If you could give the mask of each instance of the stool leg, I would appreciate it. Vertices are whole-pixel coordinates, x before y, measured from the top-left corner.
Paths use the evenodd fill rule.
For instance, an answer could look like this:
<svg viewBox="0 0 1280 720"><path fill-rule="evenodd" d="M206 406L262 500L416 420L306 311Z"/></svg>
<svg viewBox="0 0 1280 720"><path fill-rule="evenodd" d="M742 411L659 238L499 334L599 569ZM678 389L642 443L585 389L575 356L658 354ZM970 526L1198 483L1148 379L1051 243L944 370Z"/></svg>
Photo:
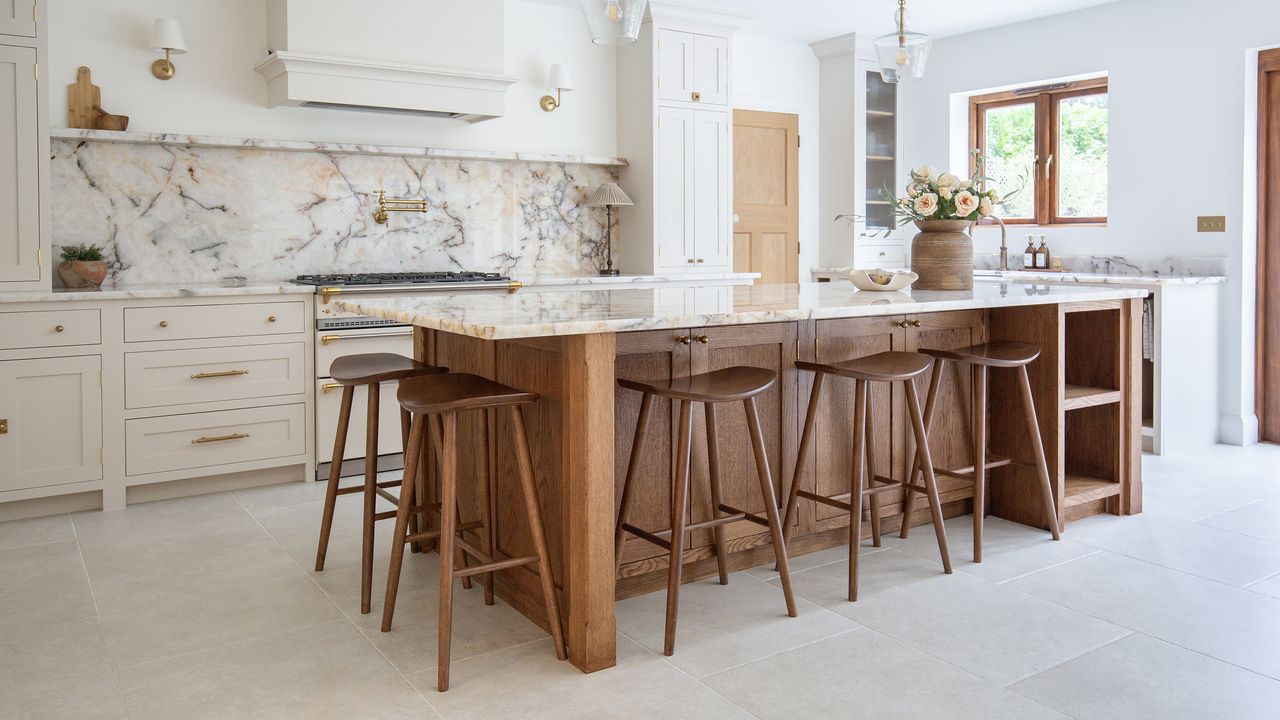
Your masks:
<svg viewBox="0 0 1280 720"><path fill-rule="evenodd" d="M1051 532L1054 540L1060 540L1060 530L1041 436L1036 414L1027 368L1023 365L1019 367L1020 387L1028 425L1028 431L1031 437L1038 475L1041 486L1043 500Z"/></svg>
<svg viewBox="0 0 1280 720"><path fill-rule="evenodd" d="M923 476L937 541L945 572L952 575L952 568L946 536L943 515L931 453L928 444L928 433L926 423L921 417L918 395L913 380L908 380L904 383L909 414L916 444L917 460L923 468Z"/></svg>
<svg viewBox="0 0 1280 720"><path fill-rule="evenodd" d="M974 486L973 509L973 558L975 563L981 563L982 557L983 527L986 509L986 445L987 367L975 364L972 369L973 375L973 413L972 417L973 437Z"/></svg>
<svg viewBox="0 0 1280 720"><path fill-rule="evenodd" d="M858 583L858 564L861 541L861 513L864 485L864 478L865 465L864 458L866 434L865 430L867 407L867 384L865 380L857 379L855 387L855 414L850 503L848 594L848 600L854 603L857 599Z"/></svg>
<svg viewBox="0 0 1280 720"><path fill-rule="evenodd" d="M494 557L495 535L495 472L490 460L493 432L493 409L484 409L483 413L484 417L483 448L482 456L484 465L481 484L481 504L484 515L484 525L481 548L490 558ZM489 572L483 577L484 598L485 604L490 606L494 605L494 572Z"/></svg>
<svg viewBox="0 0 1280 720"><path fill-rule="evenodd" d="M558 659L565 660L567 656L557 598L549 560L549 555L523 417L520 407L512 405L510 409L515 438L520 478L532 537L538 557L538 569L550 631L553 638Z"/></svg>
<svg viewBox="0 0 1280 720"><path fill-rule="evenodd" d="M789 563L777 499L774 489L756 403L754 397L749 397L744 400L748 429L752 444L767 519L772 538L772 542L789 617L797 617L797 612L792 587Z"/></svg>
<svg viewBox="0 0 1280 720"><path fill-rule="evenodd" d="M710 489L711 519L719 518L721 502L716 414L714 403L704 403L707 442L708 464ZM727 555L724 525L717 525L713 529L720 585L728 585Z"/></svg>
<svg viewBox="0 0 1280 720"><path fill-rule="evenodd" d="M673 652L678 612L679 591L681 582L684 539L689 490L690 460L692 433L692 402L680 400L679 405L680 415L676 473L672 501L669 564L664 645L664 655L671 656Z"/></svg>
<svg viewBox="0 0 1280 720"><path fill-rule="evenodd" d="M942 374L946 361L941 359L934 359L924 411L923 426L926 436L931 426L937 397L942 378ZM906 539L908 537L915 497L914 491L907 487L904 500L903 515L900 531L900 538ZM920 456L917 452L913 460L908 482L914 484L918 482L917 475L920 470ZM916 390L914 380L910 380L911 385L909 389L913 394Z"/></svg>
<svg viewBox="0 0 1280 720"><path fill-rule="evenodd" d="M340 478L354 392L354 387L344 385L333 453L331 459L331 463L321 527L317 550L315 568L316 572L323 571L331 530Z"/></svg>
<svg viewBox="0 0 1280 720"><path fill-rule="evenodd" d="M400 411L400 423L402 442L402 456L407 452L411 421L411 414L402 407ZM417 534L421 526L419 513L411 511L409 530L410 534ZM411 552L418 553L422 551L420 541L415 540L410 544ZM408 468L406 467L401 470L407 474ZM415 476L415 495L417 495L416 480ZM403 460L407 465L407 456Z"/></svg>
<svg viewBox="0 0 1280 720"><path fill-rule="evenodd" d="M785 510L782 522L785 541L789 542L797 511L798 493L800 489L800 482L804 463L807 458L819 405L821 387L826 373L818 372L814 375L813 384L804 423L796 464L788 494ZM779 568L775 563L775 571Z"/></svg>
<svg viewBox="0 0 1280 720"><path fill-rule="evenodd" d="M426 423L425 417L419 416L412 421L406 457L406 471L402 482L400 494L401 501L397 509L396 522L393 539L381 628L381 632L390 632L403 560L405 541L412 504L416 501L412 479L417 473L417 466L421 461Z"/></svg>
<svg viewBox="0 0 1280 720"><path fill-rule="evenodd" d="M457 529L456 458L457 414L452 412L445 415L442 420L443 427L440 448L443 468L440 479L442 507L441 512L441 534L439 538L440 558L439 581L438 671L437 690L442 693L448 689L451 646L452 598L454 582L454 548Z"/></svg>
<svg viewBox="0 0 1280 720"><path fill-rule="evenodd" d="M653 395L644 392L640 408L627 471L622 491L617 523L615 527L615 578L620 567L625 539L625 532L622 525L626 522L632 495L632 489L639 465L643 444L647 430L648 419Z"/></svg>
<svg viewBox="0 0 1280 720"><path fill-rule="evenodd" d="M451 543L455 557L455 567L465 567L468 565L466 553L455 543ZM434 416L436 439L436 444L438 448L442 448L444 433L443 420L441 416ZM455 501L452 511L455 527L461 525L460 511L457 503ZM463 576L462 585L464 589L471 589L472 585L470 576ZM440 511L441 519L447 510L447 506L443 504L442 489L440 495L441 502ZM439 473L443 475L443 450L441 449L440 454ZM440 525L443 529L443 518ZM456 474L456 458L455 460L455 476Z"/></svg>
<svg viewBox="0 0 1280 720"><path fill-rule="evenodd" d="M376 491L377 475L380 387L379 383L370 383L368 387L368 393L364 490L363 514L361 596L361 614L370 613L371 599L374 545L374 517L378 495Z"/></svg>
<svg viewBox="0 0 1280 720"><path fill-rule="evenodd" d="M867 490L876 487L876 465L874 451L874 438L871 402L872 385L868 384L866 391L868 408L866 412L865 423L865 431L864 454L866 461L866 478L864 486ZM870 520L874 547L882 547L881 535L880 498L879 493L870 493L869 499Z"/></svg>

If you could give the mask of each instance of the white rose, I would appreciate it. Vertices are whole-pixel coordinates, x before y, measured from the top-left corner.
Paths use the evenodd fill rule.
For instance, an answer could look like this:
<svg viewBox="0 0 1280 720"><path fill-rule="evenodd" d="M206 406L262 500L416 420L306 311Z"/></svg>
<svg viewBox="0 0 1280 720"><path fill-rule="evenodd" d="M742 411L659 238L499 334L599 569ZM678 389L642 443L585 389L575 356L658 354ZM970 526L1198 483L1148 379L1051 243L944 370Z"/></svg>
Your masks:
<svg viewBox="0 0 1280 720"><path fill-rule="evenodd" d="M994 190L990 190L987 195L991 203L995 204L1000 202L1000 195Z"/></svg>
<svg viewBox="0 0 1280 720"><path fill-rule="evenodd" d="M978 197L966 190L956 193L954 200L955 201L957 216L964 217L969 215L978 208L979 202Z"/></svg>
<svg viewBox="0 0 1280 720"><path fill-rule="evenodd" d="M914 171L914 175L915 175L925 182L930 182L936 179L937 175L937 171L933 166L927 165L919 168Z"/></svg>
<svg viewBox="0 0 1280 720"><path fill-rule="evenodd" d="M940 197L945 200L949 200L952 198L953 194L952 190L946 186L940 185L938 191Z"/></svg>
<svg viewBox="0 0 1280 720"><path fill-rule="evenodd" d="M958 189L963 190L971 189L973 186L972 180L963 180L958 184Z"/></svg>
<svg viewBox="0 0 1280 720"><path fill-rule="evenodd" d="M938 196L932 193L925 193L915 200L914 207L915 212L926 217L932 215L937 211L938 205Z"/></svg>
<svg viewBox="0 0 1280 720"><path fill-rule="evenodd" d="M918 186L914 183L911 183L907 186L906 191L909 197L914 198L918 197L920 193Z"/></svg>
<svg viewBox="0 0 1280 720"><path fill-rule="evenodd" d="M955 175L949 172L940 175L937 179L937 183L940 188L956 189L956 188L960 187L960 179Z"/></svg>
<svg viewBox="0 0 1280 720"><path fill-rule="evenodd" d="M982 198L978 207L979 214L983 217L988 217L991 215L993 206L990 198Z"/></svg>

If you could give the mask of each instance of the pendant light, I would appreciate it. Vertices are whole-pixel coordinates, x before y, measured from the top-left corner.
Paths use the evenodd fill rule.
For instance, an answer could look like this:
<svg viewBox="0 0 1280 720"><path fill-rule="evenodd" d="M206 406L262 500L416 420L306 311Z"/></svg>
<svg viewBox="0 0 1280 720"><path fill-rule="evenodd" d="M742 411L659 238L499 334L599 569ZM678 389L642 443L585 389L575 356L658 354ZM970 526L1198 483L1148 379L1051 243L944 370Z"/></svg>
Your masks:
<svg viewBox="0 0 1280 720"><path fill-rule="evenodd" d="M647 0L579 0L595 44L616 46L634 43L638 38Z"/></svg>
<svg viewBox="0 0 1280 720"><path fill-rule="evenodd" d="M899 7L894 16L898 31L877 38L874 43L883 80L888 83L896 83L902 80L917 80L923 78L927 59L931 46L931 39L925 34L907 31L908 12L906 8L906 0L898 0Z"/></svg>

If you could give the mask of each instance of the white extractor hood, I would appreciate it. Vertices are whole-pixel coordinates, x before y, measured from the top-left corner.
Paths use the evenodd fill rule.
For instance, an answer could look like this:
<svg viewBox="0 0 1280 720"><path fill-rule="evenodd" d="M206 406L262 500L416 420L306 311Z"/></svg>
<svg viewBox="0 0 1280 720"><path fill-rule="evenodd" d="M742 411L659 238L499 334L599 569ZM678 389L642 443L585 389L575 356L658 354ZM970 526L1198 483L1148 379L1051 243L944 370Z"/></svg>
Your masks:
<svg viewBox="0 0 1280 720"><path fill-rule="evenodd" d="M504 74L504 0L412 0L363 0L357 4L344 0L267 0L267 16L271 51L255 68L267 82L269 107L298 106L404 113L453 118L474 122L504 115L506 90L518 80Z"/></svg>

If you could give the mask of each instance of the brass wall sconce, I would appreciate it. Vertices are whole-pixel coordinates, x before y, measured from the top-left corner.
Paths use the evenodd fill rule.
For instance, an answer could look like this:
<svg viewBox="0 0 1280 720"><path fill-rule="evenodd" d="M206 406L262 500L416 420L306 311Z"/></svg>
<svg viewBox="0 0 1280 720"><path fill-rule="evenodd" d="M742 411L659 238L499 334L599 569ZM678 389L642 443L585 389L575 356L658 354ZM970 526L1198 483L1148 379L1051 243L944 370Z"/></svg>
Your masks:
<svg viewBox="0 0 1280 720"><path fill-rule="evenodd" d="M155 18L150 41L150 49L164 54L164 58L155 61L151 66L151 71L154 77L161 80L168 80L173 78L175 74L175 67L172 61L172 54L186 54L187 49L180 25L176 19L170 18Z"/></svg>
<svg viewBox="0 0 1280 720"><path fill-rule="evenodd" d="M549 67L548 78L548 86L556 91L556 96L544 95L540 101L540 106L544 112L552 112L561 105L561 91L573 91L573 82L567 67L562 64L554 64Z"/></svg>
<svg viewBox="0 0 1280 720"><path fill-rule="evenodd" d="M373 192L377 196L378 208L374 214L374 221L379 224L387 224L390 212L413 212L426 213L429 209L428 199L408 199L386 198L384 189L377 189Z"/></svg>

